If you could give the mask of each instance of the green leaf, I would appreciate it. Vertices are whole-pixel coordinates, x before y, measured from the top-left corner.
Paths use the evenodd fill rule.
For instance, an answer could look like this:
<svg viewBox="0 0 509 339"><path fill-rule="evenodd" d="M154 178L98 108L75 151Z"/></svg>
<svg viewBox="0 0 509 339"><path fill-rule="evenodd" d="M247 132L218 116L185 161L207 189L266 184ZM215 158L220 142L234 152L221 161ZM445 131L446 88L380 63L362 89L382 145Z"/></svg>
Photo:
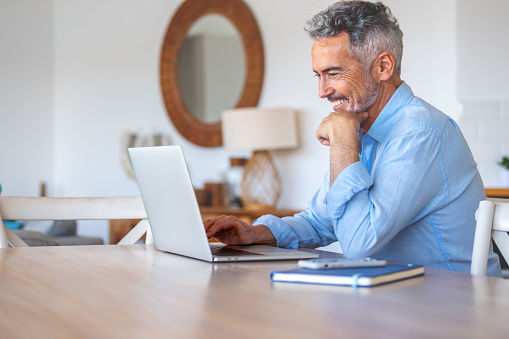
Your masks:
<svg viewBox="0 0 509 339"><path fill-rule="evenodd" d="M498 166L499 165L507 169L509 169L509 157L507 156L503 156L501 161L498 162Z"/></svg>

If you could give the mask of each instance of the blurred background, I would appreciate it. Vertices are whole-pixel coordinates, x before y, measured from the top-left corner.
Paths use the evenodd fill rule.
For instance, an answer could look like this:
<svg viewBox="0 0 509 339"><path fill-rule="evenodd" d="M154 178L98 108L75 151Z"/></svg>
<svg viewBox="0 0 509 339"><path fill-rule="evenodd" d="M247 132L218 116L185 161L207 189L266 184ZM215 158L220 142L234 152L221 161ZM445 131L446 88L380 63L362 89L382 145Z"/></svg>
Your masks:
<svg viewBox="0 0 509 339"><path fill-rule="evenodd" d="M200 188L207 182L221 181L232 155L222 147L209 148L193 145L178 133L168 117L162 98L159 79L159 64L163 39L171 19L183 0L0 0L0 182L3 188L2 195L39 196L42 182L47 196L101 196L140 195L126 162L126 134L135 133L140 139L160 135L168 143L183 146L195 188ZM501 187L498 160L509 152L509 69L504 65L509 58L508 23L509 2L492 0L387 0L404 33L404 48L402 76L416 94L443 111L458 122L472 150L486 187ZM319 185L328 168L328 150L315 140L316 127L331 110L330 104L317 96L317 80L313 76L310 53L312 43L303 30L304 21L331 4L332 0L245 0L260 27L265 55L265 75L259 107L288 107L298 111L299 148L289 150L273 151L272 155L283 179L283 192L278 204L280 208L303 209ZM81 234L93 234L108 239L108 229L103 223L78 228Z"/></svg>

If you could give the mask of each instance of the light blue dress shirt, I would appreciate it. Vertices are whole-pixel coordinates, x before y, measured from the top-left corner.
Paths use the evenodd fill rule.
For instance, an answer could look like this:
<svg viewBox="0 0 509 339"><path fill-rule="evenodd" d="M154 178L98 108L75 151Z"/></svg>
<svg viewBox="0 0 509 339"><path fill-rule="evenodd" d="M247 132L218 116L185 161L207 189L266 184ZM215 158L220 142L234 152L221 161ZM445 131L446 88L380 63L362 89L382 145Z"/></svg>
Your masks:
<svg viewBox="0 0 509 339"><path fill-rule="evenodd" d="M415 95L404 81L393 95L372 126L362 138L360 144L360 160L343 170L330 188L329 172L325 177L321 186L311 200L307 210L292 217L278 218L271 215L262 216L254 224L266 225L276 238L278 246L291 248L324 246L338 240L346 257L371 257L398 262L420 264L426 266L470 273L470 268L475 228L475 212L481 200L485 199L484 187L470 150L456 123L450 118ZM487 275L502 276L498 256L490 249Z"/></svg>

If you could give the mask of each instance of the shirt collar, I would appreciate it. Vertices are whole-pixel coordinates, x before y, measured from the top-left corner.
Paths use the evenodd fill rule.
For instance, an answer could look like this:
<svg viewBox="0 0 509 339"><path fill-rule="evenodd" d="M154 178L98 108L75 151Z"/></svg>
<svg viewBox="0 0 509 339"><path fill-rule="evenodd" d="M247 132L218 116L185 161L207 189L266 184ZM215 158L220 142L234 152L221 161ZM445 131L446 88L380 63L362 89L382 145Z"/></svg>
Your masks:
<svg viewBox="0 0 509 339"><path fill-rule="evenodd" d="M403 81L401 85L396 90L387 103L371 127L366 133L380 143L384 140L388 133L396 123L398 115L400 109L407 105L409 101L413 99L414 95L410 87Z"/></svg>

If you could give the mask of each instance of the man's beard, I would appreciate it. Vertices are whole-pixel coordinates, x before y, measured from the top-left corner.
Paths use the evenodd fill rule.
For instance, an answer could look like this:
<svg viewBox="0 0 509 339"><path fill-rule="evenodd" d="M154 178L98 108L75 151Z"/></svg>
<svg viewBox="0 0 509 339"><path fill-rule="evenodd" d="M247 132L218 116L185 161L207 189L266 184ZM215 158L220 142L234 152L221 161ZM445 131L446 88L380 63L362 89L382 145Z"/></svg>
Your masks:
<svg viewBox="0 0 509 339"><path fill-rule="evenodd" d="M375 102L380 92L381 86L379 83L378 85L370 75L365 75L365 81L367 93L361 97L359 99L355 106L351 108L354 113L359 113L366 112Z"/></svg>

